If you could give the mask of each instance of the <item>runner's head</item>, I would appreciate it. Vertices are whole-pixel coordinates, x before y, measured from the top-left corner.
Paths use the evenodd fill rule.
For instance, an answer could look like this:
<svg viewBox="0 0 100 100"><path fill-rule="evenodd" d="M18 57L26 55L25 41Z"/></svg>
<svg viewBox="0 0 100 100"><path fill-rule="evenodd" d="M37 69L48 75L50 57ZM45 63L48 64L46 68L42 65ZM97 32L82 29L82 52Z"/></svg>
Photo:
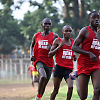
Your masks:
<svg viewBox="0 0 100 100"><path fill-rule="evenodd" d="M44 18L41 25L43 28L43 30L49 31L52 25L51 20L48 18Z"/></svg>

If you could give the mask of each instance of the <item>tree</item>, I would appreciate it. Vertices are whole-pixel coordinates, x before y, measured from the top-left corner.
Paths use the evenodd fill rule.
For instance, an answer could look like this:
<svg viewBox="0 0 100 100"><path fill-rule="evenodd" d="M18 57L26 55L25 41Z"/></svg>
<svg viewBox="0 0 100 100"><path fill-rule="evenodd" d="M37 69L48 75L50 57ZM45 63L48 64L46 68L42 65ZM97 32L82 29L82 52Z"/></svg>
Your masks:
<svg viewBox="0 0 100 100"><path fill-rule="evenodd" d="M53 25L58 26L54 28L53 26L53 31L55 31L60 34L59 32L61 31L62 26L68 24L72 26L74 30L74 34L73 37L74 39L77 35L80 29L85 26L88 25L88 13L91 11L95 10L99 12L100 12L99 7L100 9L100 0L63 0L64 6L60 5L62 6L62 15L64 16L60 16L58 12L60 11L57 11L59 18L59 19L64 21L63 25L62 23L57 22L57 24L59 23L59 25L57 25L53 22ZM31 6L38 6L38 9L41 10L47 8L46 10L48 10L45 12L50 12L49 15L51 12L51 15L54 10L52 10L50 9L54 6L52 6L54 2L56 3L57 1L61 1L59 0L43 0L43 3L34 2L31 0L29 0ZM56 18L54 17L56 17L55 14L56 14L55 12L51 18L55 19L54 20L54 22ZM45 4L45 8L44 6Z"/></svg>
<svg viewBox="0 0 100 100"><path fill-rule="evenodd" d="M29 0L30 6L32 6L34 8L36 5L38 8L36 11L32 12L29 11L25 14L24 19L24 21L23 19L19 25L18 22L18 21L14 19L13 19L11 7L13 5L16 9L20 9L20 6L26 1L22 0L18 0L18 5L15 6L13 1L14 0L0 0L0 3L2 3L3 7L4 8L0 9L0 53L9 53L17 46L15 45L24 45L24 48L25 47L29 46L32 38L35 33L39 31L42 31L41 24L41 20L42 22L43 18L48 17L51 19L53 24L52 25L51 31L52 31L59 34L60 37L62 37L61 31L63 26L67 24L71 26L74 30L73 38L76 38L77 35L79 30L83 27L87 25L88 25L88 16L87 16L89 12L95 10L99 12L100 12L99 7L100 9L100 0L63 0L64 6L62 6L62 14L59 14L59 13L58 9L54 6L52 5L56 2L61 0L43 0L43 2L41 3L35 2L37 1ZM26 39L25 46L24 43L25 38L26 38ZM59 22L62 21L63 21L63 23ZM24 35L25 37L24 39Z"/></svg>
<svg viewBox="0 0 100 100"><path fill-rule="evenodd" d="M0 3L2 3L3 7L4 8L0 9L0 53L5 54L10 54L16 47L16 45L21 45L23 44L25 39L23 35L21 34L20 33L21 29L20 31L20 25L19 25L17 20L14 20L12 14L11 16L12 11L11 8L10 8L13 3L13 0L0 0Z"/></svg>
<svg viewBox="0 0 100 100"><path fill-rule="evenodd" d="M79 30L83 27L87 25L88 25L88 13L91 11L95 10L99 12L100 12L99 7L100 9L100 0L63 0L64 4L63 14L64 13L66 14L63 16L64 20L64 23L66 23L72 26L74 30L75 35L74 38L77 36ZM56 1L58 0L53 0Z"/></svg>

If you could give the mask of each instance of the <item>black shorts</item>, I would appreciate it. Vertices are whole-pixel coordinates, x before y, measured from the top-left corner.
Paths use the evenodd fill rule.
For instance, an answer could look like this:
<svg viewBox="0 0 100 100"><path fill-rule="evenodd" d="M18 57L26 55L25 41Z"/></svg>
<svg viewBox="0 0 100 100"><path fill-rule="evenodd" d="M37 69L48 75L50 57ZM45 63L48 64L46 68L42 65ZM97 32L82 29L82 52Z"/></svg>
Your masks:
<svg viewBox="0 0 100 100"><path fill-rule="evenodd" d="M36 68L38 72L39 68L43 67L45 70L47 77L47 79L50 79L53 67L49 67L45 65L45 64L40 61L36 62Z"/></svg>
<svg viewBox="0 0 100 100"><path fill-rule="evenodd" d="M57 77L62 79L64 77L65 81L67 81L65 80L69 78L69 74L73 71L64 67L62 67L58 65L55 66L54 77Z"/></svg>

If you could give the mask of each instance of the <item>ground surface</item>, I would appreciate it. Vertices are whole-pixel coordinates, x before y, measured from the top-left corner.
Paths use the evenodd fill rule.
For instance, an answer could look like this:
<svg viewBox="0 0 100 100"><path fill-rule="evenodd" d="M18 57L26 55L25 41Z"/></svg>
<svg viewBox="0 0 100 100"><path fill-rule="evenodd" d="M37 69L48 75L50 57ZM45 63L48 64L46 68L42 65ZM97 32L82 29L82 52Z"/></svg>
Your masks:
<svg viewBox="0 0 100 100"><path fill-rule="evenodd" d="M17 83L19 84L0 84L0 100L29 100L34 97L36 96L37 92L37 83L35 83L35 89L33 88L32 87L31 83L19 83L21 84ZM53 87L53 83L54 82L50 81L47 86L46 89L45 93L48 93L52 91Z"/></svg>

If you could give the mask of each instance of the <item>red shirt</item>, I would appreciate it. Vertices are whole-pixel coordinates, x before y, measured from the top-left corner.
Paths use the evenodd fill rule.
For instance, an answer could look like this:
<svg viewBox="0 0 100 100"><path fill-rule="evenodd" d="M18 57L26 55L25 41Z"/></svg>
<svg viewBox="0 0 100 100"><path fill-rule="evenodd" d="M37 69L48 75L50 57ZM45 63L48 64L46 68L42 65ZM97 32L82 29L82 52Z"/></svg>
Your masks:
<svg viewBox="0 0 100 100"><path fill-rule="evenodd" d="M72 50L72 46L74 42L74 39L70 38L70 39L72 43L69 47L68 45L63 45L57 52L55 56L55 59L56 63L62 67L67 67L65 68L73 70L73 54L74 52ZM61 42L61 38L57 38L59 39L59 44Z"/></svg>
<svg viewBox="0 0 100 100"><path fill-rule="evenodd" d="M43 36L42 37L41 32L38 32L36 35L35 42L34 51L35 61L34 63L35 65L37 61L39 61L43 62L46 66L51 67L53 67L54 64L53 57L49 58L48 56L49 50L47 50L47 46L48 44L52 45L54 39L53 36L53 32L50 32L47 36Z"/></svg>
<svg viewBox="0 0 100 100"><path fill-rule="evenodd" d="M92 61L90 57L89 56L89 55L80 54L78 60L78 64L82 66L85 66L90 67L94 66L94 65L99 63L99 55L100 43L96 37L96 35L92 29L88 26L87 26L89 33L87 39L81 43L81 49L91 52L95 55L96 55L96 56L98 60L96 61Z"/></svg>
<svg viewBox="0 0 100 100"><path fill-rule="evenodd" d="M30 66L30 75L32 75L33 70L33 66Z"/></svg>
<svg viewBox="0 0 100 100"><path fill-rule="evenodd" d="M30 74L31 76L33 71L37 71L34 66L30 66Z"/></svg>

